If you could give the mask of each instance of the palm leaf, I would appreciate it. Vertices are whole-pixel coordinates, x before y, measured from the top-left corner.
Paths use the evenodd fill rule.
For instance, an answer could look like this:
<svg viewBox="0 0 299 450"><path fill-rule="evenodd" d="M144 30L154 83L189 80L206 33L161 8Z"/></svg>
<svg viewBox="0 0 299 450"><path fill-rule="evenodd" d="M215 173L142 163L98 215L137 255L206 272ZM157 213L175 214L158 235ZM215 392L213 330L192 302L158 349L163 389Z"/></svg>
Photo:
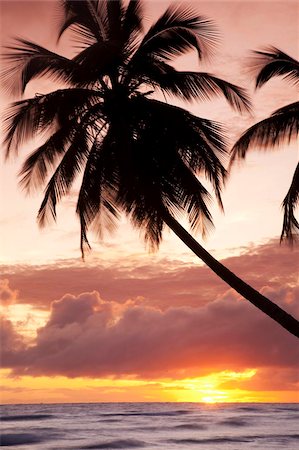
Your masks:
<svg viewBox="0 0 299 450"><path fill-rule="evenodd" d="M5 134L4 143L6 147L6 159L9 155L13 144L15 141L15 152L17 152L19 145L33 136L37 129L41 129L40 119L40 115L37 115L37 110L36 106L39 102L38 97L32 99L20 101L12 103L5 113L4 122L4 132ZM52 124L51 118L50 121L46 123L44 122L44 128Z"/></svg>
<svg viewBox="0 0 299 450"><path fill-rule="evenodd" d="M212 22L203 17L197 15L188 8L176 7L170 7L150 29L144 37L138 49L132 59L132 66L136 60L150 56L155 56L165 60L169 60L184 53L188 50L192 49L196 49L200 58L204 55L210 53L215 46L217 39L217 33Z"/></svg>
<svg viewBox="0 0 299 450"><path fill-rule="evenodd" d="M58 159L65 153L75 135L77 126L78 126L77 121L71 121L66 125L55 133L42 145L33 152L25 161L19 174L21 176L20 185L28 192L33 188L43 185L48 175L48 172L54 168Z"/></svg>
<svg viewBox="0 0 299 450"><path fill-rule="evenodd" d="M85 167L82 181L78 197L77 207L76 211L80 219L81 233L81 250L83 258L85 250L89 247L87 232L90 225L94 224L94 228L98 235L102 236L103 230L106 229L110 230L114 228L115 224L115 220L119 217L115 199L119 181L117 165L114 156L114 151L111 152L111 131L108 130L106 135L102 142L95 140L88 157Z"/></svg>
<svg viewBox="0 0 299 450"><path fill-rule="evenodd" d="M51 218L56 219L56 206L63 196L64 196L69 192L75 178L85 164L89 151L89 137L85 129L79 129L76 133L69 148L65 153L49 182L46 189L43 201L39 210L37 219L40 226L43 227Z"/></svg>
<svg viewBox="0 0 299 450"><path fill-rule="evenodd" d="M226 150L226 137L221 126L216 122L194 117L192 126L193 126L194 141L188 148L187 153L185 150L181 152L183 159L192 170L199 173L204 172L205 176L211 183L213 187L219 207L224 211L221 195L221 191L227 177L227 173L223 164L225 161L227 153ZM190 152L191 145L194 149L199 145L200 145L195 156L194 152ZM196 144L195 138L200 136L200 144Z"/></svg>
<svg viewBox="0 0 299 450"><path fill-rule="evenodd" d="M283 208L284 212L283 227L281 235L281 241L286 238L292 245L298 236L299 228L299 224L294 214L295 209L298 205L299 201L299 163L298 163L293 177L291 185L286 196L283 201Z"/></svg>
<svg viewBox="0 0 299 450"><path fill-rule="evenodd" d="M84 111L101 101L102 95L100 91L85 89L62 89L43 95L37 95L33 98L13 103L7 111L4 119L5 131L6 158L9 154L13 144L16 152L19 146L35 135L49 129L53 126L54 119L57 119L60 124L67 121L75 116L79 117Z"/></svg>
<svg viewBox="0 0 299 450"><path fill-rule="evenodd" d="M130 174L130 181L126 182L125 187L117 197L121 209L125 211L130 218L132 224L143 232L146 243L153 249L159 246L162 236L163 225L162 212L165 208L175 214L186 212L193 229L200 228L203 235L212 224L212 219L206 203L209 198L209 194L192 172L183 161L180 155L171 151L167 146L167 139L161 141L161 147L166 154L157 155L157 141L147 133L142 138L132 144L132 152L134 156L134 164ZM169 164L165 163L166 158Z"/></svg>
<svg viewBox="0 0 299 450"><path fill-rule="evenodd" d="M230 165L238 158L245 158L248 149L252 147L260 147L264 149L277 146L285 141L290 142L292 138L298 136L299 130L299 101L285 106L275 111L270 117L263 120L252 126L241 136L232 149ZM262 66L256 80L256 87L260 87L267 82L271 77L283 75L297 84L299 80L299 62L290 57L273 46L263 51L255 51L256 57L254 61L255 66ZM283 202L284 215L283 226L281 236L281 241L286 239L292 244L295 239L299 229L299 224L293 213L298 203L299 195L299 167L297 166L292 182L291 186Z"/></svg>
<svg viewBox="0 0 299 450"><path fill-rule="evenodd" d="M202 124L200 119L196 118L185 110L156 101L141 97L132 99L130 113L133 122L128 126L133 127L132 134L135 138L131 143L130 153L126 152L131 172L127 175L127 166L121 167L121 173L126 172L121 178L121 185L123 189L118 196L119 205L131 218L133 225L144 230L145 238L152 248L158 247L161 239L163 220L161 226L162 209L167 208L176 213L186 211L193 229L200 226L203 233L207 230L208 226L212 222L205 200L209 198L208 193L195 176L195 172L201 172L207 175L220 197L220 192L225 174L225 170L215 153L224 154L224 146L218 128L218 137L214 127L213 144L205 135L212 123L207 120ZM200 206L201 212L196 213L196 207Z"/></svg>
<svg viewBox="0 0 299 450"><path fill-rule="evenodd" d="M164 165L166 170L170 163L173 152L178 152L186 165L195 173L204 173L207 178L213 185L220 207L222 205L220 192L226 176L226 172L221 161L226 157L226 141L225 136L221 127L218 123L204 119L199 118L181 108L166 104L155 100L143 98L134 99L134 107L138 109L131 113L132 115L137 114L143 127L147 124L149 130L158 137L156 145L159 154L155 157L159 158L159 164ZM159 151L162 147L164 149L165 155L161 161L163 154ZM161 143L161 140L164 135L165 142ZM170 153L165 153L168 148ZM172 133L175 128L176 132Z"/></svg>
<svg viewBox="0 0 299 450"><path fill-rule="evenodd" d="M107 25L106 6L106 2L102 0L98 1L88 0L63 0L62 4L65 14L65 19L59 31L58 40L69 27L72 27L83 41L89 44L95 40L99 42L104 41L107 37Z"/></svg>
<svg viewBox="0 0 299 450"><path fill-rule="evenodd" d="M263 66L258 75L256 79L256 87L260 87L266 83L271 78L275 76L284 76L294 82L295 84L299 82L299 62L289 56L285 53L274 47L270 47L264 51L256 51L255 53L256 57L254 59L254 66Z"/></svg>
<svg viewBox="0 0 299 450"><path fill-rule="evenodd" d="M290 140L298 135L299 131L299 102L293 103L277 110L269 117L259 122L248 129L239 139L234 145L231 151L231 165L236 158L245 158L248 149L254 147L259 147L266 149L270 147L277 146L286 140L290 142Z"/></svg>
<svg viewBox="0 0 299 450"><path fill-rule="evenodd" d="M174 70L170 65L156 61L152 65L150 60L148 65L144 64L144 70L145 76L151 84L158 86L164 92L181 98L189 101L194 99L209 100L213 97L223 95L233 108L240 112L246 111L251 112L251 103L244 89L207 73L193 72L181 72Z"/></svg>
<svg viewBox="0 0 299 450"><path fill-rule="evenodd" d="M85 78L80 70L80 68L76 62L46 49L36 44L24 39L17 39L17 45L8 48L12 52L4 54L4 58L10 62L9 67L1 74L5 84L15 94L23 93L28 83L33 79L42 76L50 76L54 81L70 83L75 82L80 83L80 80L84 85Z"/></svg>
<svg viewBox="0 0 299 450"><path fill-rule="evenodd" d="M142 2L139 0L130 0L125 12L123 16L122 28L123 38L125 46L126 51L130 54L136 49L137 41L143 30L142 21L143 14L142 7Z"/></svg>
<svg viewBox="0 0 299 450"><path fill-rule="evenodd" d="M208 231L213 225L212 217L209 211L208 203L211 201L211 197L206 189L188 166L184 163L182 159L178 158L172 173L172 188L170 191L176 193L175 203L170 196L167 207L172 207L172 210L175 205L181 205L184 212L186 212L192 229L196 231L199 230L203 237L206 237ZM171 212L175 214L175 211Z"/></svg>
<svg viewBox="0 0 299 450"><path fill-rule="evenodd" d="M86 133L94 131L94 135L98 133L99 122L103 121L101 110L101 105L96 104L80 115L80 120L76 115L68 121L65 121L64 125L55 133L41 146L28 157L25 162L20 173L22 177L20 182L24 189L29 191L36 186L39 186L43 184L48 174L48 171L54 167L58 158L66 152L68 147L70 147L75 138L77 131L83 129Z"/></svg>

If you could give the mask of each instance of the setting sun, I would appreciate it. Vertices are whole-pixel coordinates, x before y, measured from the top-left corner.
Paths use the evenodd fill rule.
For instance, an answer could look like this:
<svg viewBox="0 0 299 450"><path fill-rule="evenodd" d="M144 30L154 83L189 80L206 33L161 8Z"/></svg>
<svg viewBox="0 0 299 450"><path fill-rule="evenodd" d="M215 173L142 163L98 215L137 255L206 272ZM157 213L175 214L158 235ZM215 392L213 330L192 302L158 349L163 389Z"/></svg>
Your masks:
<svg viewBox="0 0 299 450"><path fill-rule="evenodd" d="M214 397L212 396L205 396L207 397L202 397L202 401L205 403L212 404L219 402L220 400L217 399L215 395Z"/></svg>

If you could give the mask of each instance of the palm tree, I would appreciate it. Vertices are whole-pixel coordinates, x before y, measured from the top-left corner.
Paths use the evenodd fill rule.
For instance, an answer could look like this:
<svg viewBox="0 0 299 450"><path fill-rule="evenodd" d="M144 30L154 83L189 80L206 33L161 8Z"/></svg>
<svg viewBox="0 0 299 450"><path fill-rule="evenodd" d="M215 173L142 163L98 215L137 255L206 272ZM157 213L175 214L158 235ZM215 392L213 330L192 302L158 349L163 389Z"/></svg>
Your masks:
<svg viewBox="0 0 299 450"><path fill-rule="evenodd" d="M232 149L231 164L238 158L245 158L248 149L255 147L265 148L277 146L283 142L290 142L292 138L298 136L299 128L299 102L297 102L287 105L273 112L271 116L255 124L243 133ZM295 84L299 84L299 62L289 56L276 48L271 47L263 51L259 51L255 52L257 56L257 62L261 69L258 74L256 80L256 87L259 88L265 84L268 80L275 76L282 76ZM295 209L299 201L299 163L298 163L289 189L284 199L282 204L284 212L283 225L281 235L281 240L286 239L292 244L298 236L299 228L299 224L295 216Z"/></svg>
<svg viewBox="0 0 299 450"><path fill-rule="evenodd" d="M218 203L222 208L221 191L226 174L223 163L226 152L225 136L219 124L193 115L184 109L153 99L150 95L157 90L168 96L175 96L184 100L205 99L222 94L237 111L248 110L251 106L243 89L207 73L177 71L169 62L191 49L196 49L199 59L212 51L218 34L210 21L193 13L190 9L171 7L143 34L141 1L130 0L126 8L121 0L107 1L90 0L82 1L64 0L65 18L58 37L71 28L81 49L72 59L54 53L34 43L20 39L7 55L11 63L6 74L22 92L32 79L47 75L66 86L48 94L38 94L33 98L15 102L8 112L6 136L7 155L22 142L39 133L49 132L48 139L27 158L21 171L21 184L26 190L43 185L51 173L38 215L39 224L43 226L52 218L56 218L56 205L63 195L68 194L77 176L82 172L81 185L78 196L77 211L81 225L81 254L89 247L87 231L91 227L101 234L103 229L114 227L120 212L125 212L134 226L143 231L146 242L153 248L158 248L165 224L219 276L239 293L293 334L299 337L299 322L244 282L211 256L179 223L175 217L185 212L193 230L200 229L204 234L213 223L208 207L210 195L197 176L203 173L212 184ZM17 82L12 76L14 72L21 75Z"/></svg>

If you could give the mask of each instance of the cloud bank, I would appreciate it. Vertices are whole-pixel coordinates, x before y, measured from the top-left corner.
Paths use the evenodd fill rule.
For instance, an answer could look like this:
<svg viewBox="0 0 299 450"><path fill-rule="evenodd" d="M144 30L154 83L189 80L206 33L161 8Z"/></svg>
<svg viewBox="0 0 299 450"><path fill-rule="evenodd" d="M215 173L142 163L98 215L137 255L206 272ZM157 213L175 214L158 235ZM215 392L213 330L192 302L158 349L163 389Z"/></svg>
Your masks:
<svg viewBox="0 0 299 450"><path fill-rule="evenodd" d="M171 307L164 311L144 305L140 302L129 301L123 304L103 300L97 291L83 293L78 296L67 294L52 303L50 316L45 326L39 329L35 341L30 345L26 346L21 337L6 320L2 328L3 356L3 366L12 368L15 375L64 375L70 377L134 376L148 378L199 376L217 370L241 370L251 367L258 367L267 370L283 370L283 377L287 369L289 374L283 384L291 389L298 380L298 371L299 349L295 338L287 333L271 320L229 289L223 296L201 307ZM278 294L294 313L298 315L299 311L298 305L299 289L283 288Z"/></svg>
<svg viewBox="0 0 299 450"><path fill-rule="evenodd" d="M134 377L146 379L198 377L212 372L227 370L241 371L250 368L258 368L257 375L250 380L242 380L242 389L284 390L295 391L299 386L299 350L296 338L290 335L278 325L220 281L205 267L173 261L160 260L154 265L135 265L134 261L120 262L117 268L101 265L90 267L62 264L58 267L48 266L15 268L14 272L6 267L6 279L0 285L3 299L8 309L11 303L30 304L37 310L50 311L47 320L30 342L9 319L8 315L2 319L2 367L12 369L12 375L87 377ZM240 256L226 259L224 263L232 270L244 277L264 294L295 316L299 318L299 291L295 261L298 250L291 251L273 241L258 247L247 248Z"/></svg>
<svg viewBox="0 0 299 450"><path fill-rule="evenodd" d="M74 295L95 290L101 293L102 297L109 301L125 302L127 300L142 296L147 305L164 309L173 306L198 306L212 301L227 290L227 285L221 280L209 269L199 263L189 264L178 261L148 257L149 264L135 260L126 260L110 263L102 260L97 260L91 265L86 265L73 261L41 266L21 266L17 267L3 266L1 271L4 277L9 279L11 288L17 288L21 293L18 302L31 304L42 309L48 309L52 301L60 298L67 292ZM291 286L298 284L298 268L294 261L299 260L299 248L294 248L293 252L286 246L280 246L276 239L265 244L255 247L244 248L243 254L223 260L223 264L258 290L262 289L265 285L269 286L275 291L279 290L282 285Z"/></svg>

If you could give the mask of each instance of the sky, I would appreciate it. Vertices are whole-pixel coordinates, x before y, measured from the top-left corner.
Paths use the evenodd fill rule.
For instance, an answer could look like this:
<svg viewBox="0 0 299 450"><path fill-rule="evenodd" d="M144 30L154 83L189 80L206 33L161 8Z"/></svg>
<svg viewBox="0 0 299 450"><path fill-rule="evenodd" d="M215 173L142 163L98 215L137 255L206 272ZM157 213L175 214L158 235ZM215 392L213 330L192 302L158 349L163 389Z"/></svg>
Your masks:
<svg viewBox="0 0 299 450"><path fill-rule="evenodd" d="M82 262L79 246L79 226L75 213L76 191L64 200L58 210L58 222L41 231L37 226L36 215L42 199L42 191L28 198L18 185L17 175L25 156L33 148L27 145L20 151L18 156L1 165L0 192L1 214L0 220L1 310L2 403L121 401L191 401L198 402L257 401L299 402L299 351L296 339L243 299L214 275L167 229L158 253L148 253L138 234L123 216L116 233L100 242L91 234L92 252ZM295 316L299 318L298 249L278 244L282 223L281 202L288 189L298 157L298 144L292 142L274 151L250 151L244 163L234 166L223 194L225 215L212 206L215 227L203 243L206 249L247 282ZM182 105L195 114L225 123L231 144L249 126L281 107L298 99L298 91L284 79L273 79L258 91L254 91L254 75L249 69L250 51L272 45L299 59L298 32L298 3L290 1L244 1L200 2L195 0L189 3L195 11L214 20L221 34L221 40L212 60L199 66L195 53L177 60L176 67L181 70L205 70L248 89L253 105L253 114L238 115L222 99ZM22 36L58 52L69 51L65 40L57 48L55 36L59 20L58 2L32 2L24 1L1 1L1 43L4 48L14 36ZM165 10L170 1L144 1L147 27ZM54 88L44 80L30 85L24 95L29 96ZM1 94L2 112L12 99L3 88Z"/></svg>

